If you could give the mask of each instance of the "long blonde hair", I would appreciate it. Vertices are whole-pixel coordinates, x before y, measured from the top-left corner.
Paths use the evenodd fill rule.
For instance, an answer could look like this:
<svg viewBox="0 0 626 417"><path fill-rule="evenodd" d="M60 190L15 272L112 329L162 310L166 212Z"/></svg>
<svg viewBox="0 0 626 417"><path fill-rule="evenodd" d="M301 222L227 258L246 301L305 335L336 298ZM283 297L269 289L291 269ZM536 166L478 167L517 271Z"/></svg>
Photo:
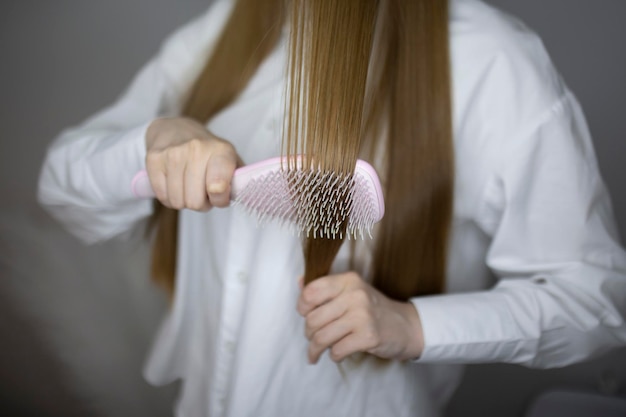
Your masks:
<svg viewBox="0 0 626 417"><path fill-rule="evenodd" d="M289 84L285 109L286 127L283 140L283 153L287 155L302 154L310 158L308 162L325 171L351 173L359 155L383 160L386 213L377 233L373 259L373 285L387 295L401 301L413 296L443 292L445 284L447 247L453 207L454 168L451 117L451 98L448 35L448 0L238 0L211 57L193 87L182 113L203 123L236 99L263 60L276 46L286 19L291 27L289 54ZM156 203L152 222L157 228L152 257L152 277L172 294L175 288L177 212ZM326 238L307 238L304 243L305 277L307 282L327 273L343 240Z"/></svg>

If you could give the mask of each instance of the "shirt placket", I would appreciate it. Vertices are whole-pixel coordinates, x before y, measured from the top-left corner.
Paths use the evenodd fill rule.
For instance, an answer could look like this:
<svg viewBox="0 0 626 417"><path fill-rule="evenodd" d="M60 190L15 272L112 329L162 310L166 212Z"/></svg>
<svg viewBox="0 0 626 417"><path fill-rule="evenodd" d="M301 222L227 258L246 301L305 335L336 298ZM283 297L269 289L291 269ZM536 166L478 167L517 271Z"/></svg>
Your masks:
<svg viewBox="0 0 626 417"><path fill-rule="evenodd" d="M225 269L220 328L217 341L214 376L210 383L212 389L210 415L218 417L226 416L229 398L229 389L231 382L244 307L249 274L246 269L249 245L245 236L247 228L237 208L233 209L231 236L228 243L227 258L225 262Z"/></svg>

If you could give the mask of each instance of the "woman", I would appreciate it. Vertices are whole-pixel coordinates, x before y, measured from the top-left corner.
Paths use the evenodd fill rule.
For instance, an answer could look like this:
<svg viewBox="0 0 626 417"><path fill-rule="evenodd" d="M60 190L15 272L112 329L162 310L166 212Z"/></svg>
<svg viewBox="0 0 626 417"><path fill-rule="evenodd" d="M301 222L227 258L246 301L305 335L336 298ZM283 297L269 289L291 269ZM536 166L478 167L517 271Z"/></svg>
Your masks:
<svg viewBox="0 0 626 417"><path fill-rule="evenodd" d="M371 1L291 1L286 11L282 1L217 1L209 12L173 35L116 104L58 138L49 151L40 180L40 200L76 234L89 243L114 237L150 215L156 228L152 273L172 294L172 306L146 366L146 378L157 385L181 378L185 382L177 408L178 416L313 416L436 416L456 388L463 363L507 362L542 368L562 366L591 357L625 342L626 257L617 240L608 197L599 175L589 134L577 102L557 75L539 40L520 23L476 0ZM323 170L349 171L358 155L373 163L383 178L387 213L372 239L350 245L331 239L305 240L303 253L299 238L275 224L258 230L255 219L237 207L227 208L231 176L236 167L282 154L314 155ZM159 204L134 198L129 185L135 173L146 167Z"/></svg>

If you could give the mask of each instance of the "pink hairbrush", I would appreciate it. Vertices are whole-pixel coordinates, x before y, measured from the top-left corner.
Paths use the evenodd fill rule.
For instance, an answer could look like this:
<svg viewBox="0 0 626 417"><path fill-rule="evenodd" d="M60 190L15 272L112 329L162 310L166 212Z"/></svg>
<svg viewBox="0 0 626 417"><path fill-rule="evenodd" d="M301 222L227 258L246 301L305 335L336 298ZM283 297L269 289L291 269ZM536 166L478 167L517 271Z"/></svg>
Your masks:
<svg viewBox="0 0 626 417"><path fill-rule="evenodd" d="M286 157L276 157L239 168L235 171L231 185L231 201L242 206L257 216L261 224L271 220L276 220L289 225L293 231L315 237L343 237L344 233L348 237L364 236L364 232L371 236L371 228L384 216L384 202L380 182L374 168L362 159L357 161L353 175L343 175L315 170L302 170L301 157L296 157L295 169L286 169ZM140 198L154 198L146 170L136 173L131 185L134 195ZM344 231L341 226L347 217L347 224Z"/></svg>

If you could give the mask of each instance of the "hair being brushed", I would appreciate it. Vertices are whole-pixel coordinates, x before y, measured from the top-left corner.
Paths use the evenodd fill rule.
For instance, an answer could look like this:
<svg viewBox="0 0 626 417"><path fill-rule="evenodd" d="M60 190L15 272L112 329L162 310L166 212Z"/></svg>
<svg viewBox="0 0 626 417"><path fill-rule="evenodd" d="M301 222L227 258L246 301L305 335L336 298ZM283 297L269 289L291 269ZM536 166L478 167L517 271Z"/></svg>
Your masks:
<svg viewBox="0 0 626 417"><path fill-rule="evenodd" d="M288 84L286 98L283 155L304 155L306 168L350 176L359 155L374 162L383 179L386 213L375 235L376 242L373 257L373 285L391 298L405 300L412 296L442 292L445 282L447 245L452 213L454 168L451 119L451 100L448 37L448 0L238 0L205 68L194 84L182 114L205 123L220 110L232 103L279 40L286 15L290 26ZM177 212L157 204L152 220L157 229L153 250L152 276L172 294L175 287ZM334 238L306 238L303 244L306 282L328 273L342 241L338 235Z"/></svg>

